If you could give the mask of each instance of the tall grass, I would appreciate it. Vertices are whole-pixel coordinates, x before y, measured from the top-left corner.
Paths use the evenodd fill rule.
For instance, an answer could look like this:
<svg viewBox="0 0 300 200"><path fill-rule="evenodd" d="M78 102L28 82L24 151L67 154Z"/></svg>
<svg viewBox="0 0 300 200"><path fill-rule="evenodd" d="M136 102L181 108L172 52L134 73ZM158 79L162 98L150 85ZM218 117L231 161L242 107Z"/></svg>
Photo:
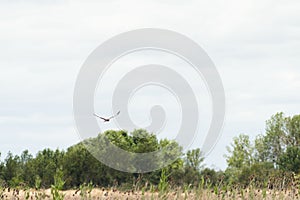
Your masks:
<svg viewBox="0 0 300 200"><path fill-rule="evenodd" d="M264 199L289 200L299 199L300 185L300 176L295 175L289 176L287 175L281 178L271 177L263 183L259 182L254 176L250 178L248 186L246 188L244 185L236 184L235 185L226 183L222 177L217 183L212 184L209 177L201 177L197 185L187 184L182 186L172 185L169 180L169 175L166 170L162 170L159 185L148 184L148 182L142 187L140 191L134 189L138 188L134 184L131 190L126 192L122 192L116 188L112 189L106 189L94 188L93 183L86 184L82 184L77 191L81 193L75 192L71 198L67 191L62 192L64 184L61 171L58 170L55 175L54 179L54 183L51 187L51 199L56 200L62 200L66 198L66 194L68 194L68 199L74 199L74 195L78 195L77 199L87 200L92 199L157 199L199 200L222 199L226 200L233 199L245 199L249 200L254 199ZM19 193L19 189L15 188L0 188L0 199L30 199L35 200L50 199L50 195L40 188L40 181L38 177L36 179L35 189L23 188L23 192Z"/></svg>

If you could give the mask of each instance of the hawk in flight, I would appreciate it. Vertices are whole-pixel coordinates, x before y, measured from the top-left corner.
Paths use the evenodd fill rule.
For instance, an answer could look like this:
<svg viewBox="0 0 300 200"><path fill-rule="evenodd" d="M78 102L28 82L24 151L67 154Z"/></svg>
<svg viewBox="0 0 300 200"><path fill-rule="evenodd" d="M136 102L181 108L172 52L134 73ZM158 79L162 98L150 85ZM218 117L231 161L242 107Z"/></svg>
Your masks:
<svg viewBox="0 0 300 200"><path fill-rule="evenodd" d="M112 119L119 115L120 113L120 112L119 110L116 114L108 118L106 118L99 116L98 115L94 113L94 117L95 116L103 120L103 122L108 122Z"/></svg>

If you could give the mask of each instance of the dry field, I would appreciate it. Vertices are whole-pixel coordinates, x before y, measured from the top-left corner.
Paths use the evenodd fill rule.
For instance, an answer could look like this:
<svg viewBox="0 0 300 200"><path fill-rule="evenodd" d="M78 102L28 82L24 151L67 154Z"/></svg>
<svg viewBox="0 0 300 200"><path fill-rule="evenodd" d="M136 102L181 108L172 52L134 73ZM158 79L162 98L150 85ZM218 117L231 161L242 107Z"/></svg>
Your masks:
<svg viewBox="0 0 300 200"><path fill-rule="evenodd" d="M64 199L69 200L79 200L83 199L100 200L112 200L141 199L139 200L146 199L189 199L209 200L212 199L259 199L257 200L266 199L277 199L288 200L299 199L298 191L282 190L284 191L261 190L251 190L247 189L238 191L226 192L221 191L218 195L214 191L206 190L194 190L184 191L180 189L174 190L169 191L164 193L154 192L149 191L145 192L124 191L101 189L94 189L90 192L86 191L83 193L79 190L72 190L62 191L61 194L64 194ZM34 200L43 199L48 200L53 199L51 193L51 189L43 190L36 190L30 189L26 190L8 189L3 189L0 193L0 199L11 200L27 200L25 199Z"/></svg>

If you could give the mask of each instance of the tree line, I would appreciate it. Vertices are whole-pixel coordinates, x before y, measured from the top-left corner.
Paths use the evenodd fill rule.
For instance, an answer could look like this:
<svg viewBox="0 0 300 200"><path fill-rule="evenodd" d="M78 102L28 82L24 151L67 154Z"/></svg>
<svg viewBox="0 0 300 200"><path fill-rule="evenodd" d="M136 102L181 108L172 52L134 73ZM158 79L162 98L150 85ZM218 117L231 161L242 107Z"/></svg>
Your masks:
<svg viewBox="0 0 300 200"><path fill-rule="evenodd" d="M224 173L225 173L228 183L241 183L245 185L254 180L263 186L273 187L276 184L282 188L288 186L296 181L295 179L299 179L300 167L300 115L295 115L291 117L286 117L283 112L274 114L266 123L265 133L258 135L252 142L247 134L241 134L233 139L233 142L227 148L228 153L225 155L228 166Z"/></svg>
<svg viewBox="0 0 300 200"><path fill-rule="evenodd" d="M167 145L171 146L164 155L173 158L179 154L181 154L180 158L176 159L171 165L167 166L164 170L168 172L168 178L173 180L174 184L180 184L184 182L188 182L189 176L193 177L193 174L198 174L203 160L200 149L190 150L184 155L180 146L174 141L165 139L161 140L157 139L156 135L149 133L145 130L140 129L128 134L126 131L118 131L110 130L98 135L96 138L91 138L70 147L65 151L57 149L56 150L46 149L38 152L35 157L28 152L28 150L23 151L21 155L14 155L9 152L3 162L0 162L0 186L12 187L23 186L41 188L48 188L55 183L55 176L60 175L64 181L64 189L76 188L85 183L91 183L96 186L101 187L108 187L115 186L119 187L130 188L139 181L140 184L146 182L157 185L160 180L162 170L158 170L150 173L137 173L135 174L122 172L108 167L96 159L90 152L101 148L101 142L105 142L106 137L114 144L125 150L137 153L146 152L151 152Z"/></svg>
<svg viewBox="0 0 300 200"><path fill-rule="evenodd" d="M91 138L68 148L66 151L57 149L58 150L45 149L40 151L34 156L30 154L27 150L23 151L21 155L15 155L8 153L5 159L0 162L0 186L7 187L13 187L24 186L22 187L48 188L55 183L55 177L60 176L64 182L64 189L77 188L82 184L89 183L99 187L117 187L126 189L139 184L159 185L163 177L167 180L170 185L179 186L188 185L195 186L204 181L212 186L218 185L222 183L226 185L241 185L246 187L255 182L257 187L275 187L276 180L281 187L287 187L293 183L296 174L300 174L300 115L296 115L291 117L285 117L283 113L278 113L267 120L265 133L257 136L252 142L247 134L242 134L234 138L230 146L227 147L227 152L225 156L227 163L227 168L223 171L208 168L203 165L204 158L200 149L195 149L183 152L181 147L175 141L166 139L158 140L155 134L149 133L145 130L140 129L132 132L110 130L100 134L95 138ZM97 160L92 154L97 153L104 153L105 149L99 150L101 147L101 142L108 142L104 140L107 139L115 145L125 150L136 153L152 152L167 146L171 147L163 154L161 159L157 158L157 162L161 162L168 158L170 159L177 158L172 164L162 169L147 173L127 173L115 170L106 166ZM136 162L133 156L128 162ZM149 163L151 165L158 163Z"/></svg>

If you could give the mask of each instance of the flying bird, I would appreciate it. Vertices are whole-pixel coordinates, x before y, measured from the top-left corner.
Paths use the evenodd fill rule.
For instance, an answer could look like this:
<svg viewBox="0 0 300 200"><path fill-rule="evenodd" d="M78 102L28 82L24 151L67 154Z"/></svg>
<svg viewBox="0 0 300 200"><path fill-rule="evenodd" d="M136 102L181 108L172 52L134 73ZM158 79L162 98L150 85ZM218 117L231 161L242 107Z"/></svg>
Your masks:
<svg viewBox="0 0 300 200"><path fill-rule="evenodd" d="M119 115L120 113L120 112L119 110L116 114L108 118L106 118L99 116L98 115L94 113L94 117L95 116L103 120L103 122L108 122L112 119Z"/></svg>

